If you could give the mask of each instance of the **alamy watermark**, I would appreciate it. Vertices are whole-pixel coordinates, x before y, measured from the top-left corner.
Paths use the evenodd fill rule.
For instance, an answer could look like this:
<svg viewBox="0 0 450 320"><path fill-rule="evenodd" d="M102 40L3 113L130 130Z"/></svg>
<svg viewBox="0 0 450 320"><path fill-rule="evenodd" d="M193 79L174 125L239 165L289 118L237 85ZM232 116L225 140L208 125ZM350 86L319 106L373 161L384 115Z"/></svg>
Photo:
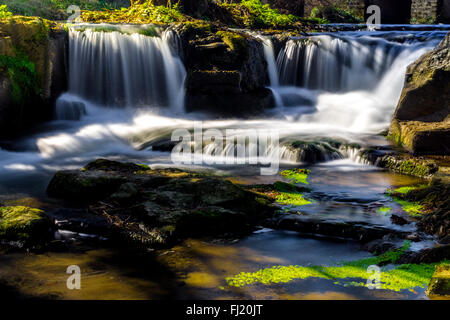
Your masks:
<svg viewBox="0 0 450 320"><path fill-rule="evenodd" d="M367 272L367 273L371 275L368 277L366 285L368 289L381 289L381 268L376 265L372 265L368 267Z"/></svg>
<svg viewBox="0 0 450 320"><path fill-rule="evenodd" d="M381 24L381 8L377 5L371 5L367 7L366 12L366 13L370 15L367 19L366 23L369 30L378 29L380 28Z"/></svg>
<svg viewBox="0 0 450 320"><path fill-rule="evenodd" d="M81 270L79 266L75 265L69 265L65 273L70 274L66 282L67 289L72 290L80 290L81 288Z"/></svg>

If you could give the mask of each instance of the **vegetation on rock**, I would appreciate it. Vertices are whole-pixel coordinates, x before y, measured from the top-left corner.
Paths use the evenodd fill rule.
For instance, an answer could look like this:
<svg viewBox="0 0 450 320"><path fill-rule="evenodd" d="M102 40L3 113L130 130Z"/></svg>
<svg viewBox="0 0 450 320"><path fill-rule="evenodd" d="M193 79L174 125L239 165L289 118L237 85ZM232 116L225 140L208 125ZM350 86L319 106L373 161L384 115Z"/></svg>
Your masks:
<svg viewBox="0 0 450 320"><path fill-rule="evenodd" d="M0 19L10 17L13 15L8 9L9 8L5 5L0 5Z"/></svg>
<svg viewBox="0 0 450 320"><path fill-rule="evenodd" d="M339 285L362 286L367 286L367 280L371 277L371 273L367 272L369 266L374 265L382 266L387 265L382 268L380 283L382 289L389 290L398 291L420 287L425 287L430 281L436 266L443 265L449 262L445 261L440 263L420 264L404 264L392 267L387 264L396 263L399 258L410 246L408 241L400 248L389 251L379 256L348 262L344 262L335 266L277 266L261 270L251 273L241 273L233 277L226 278L228 286L240 287L260 283L266 285L281 283L285 283L296 280L311 278L322 278L331 280L335 280L335 284Z"/></svg>
<svg viewBox="0 0 450 320"><path fill-rule="evenodd" d="M0 71L6 71L11 81L12 89L11 95L13 100L16 104L22 104L33 96L39 95L41 90L38 76L36 72L34 63L30 61L26 54L16 49L17 54L14 56L0 55Z"/></svg>
<svg viewBox="0 0 450 320"><path fill-rule="evenodd" d="M316 7L312 9L311 13L311 17L321 19L321 21L331 23L363 23L364 21L363 17L357 17L353 12L338 7L332 6L322 6L320 7Z"/></svg>
<svg viewBox="0 0 450 320"><path fill-rule="evenodd" d="M127 8L116 9L114 10L92 11L83 11L81 17L83 21L88 22L133 23L169 23L185 21L187 18L180 10L178 3L173 5L163 6L154 5L152 0L148 0L141 3L137 3Z"/></svg>
<svg viewBox="0 0 450 320"><path fill-rule="evenodd" d="M40 239L47 236L50 226L50 222L45 214L42 210L19 206L14 207L0 207L0 238L11 240L19 240L32 241Z"/></svg>
<svg viewBox="0 0 450 320"><path fill-rule="evenodd" d="M177 239L192 236L218 235L222 233L246 233L253 229L257 222L271 215L275 209L266 197L243 189L229 181L216 177L173 169L162 169L154 170L146 166L100 159L85 166L82 170L62 171L56 173L48 188L49 195L57 198L61 198L78 204L89 203L91 211L107 218L113 229L126 240L148 245L165 245Z"/></svg>
<svg viewBox="0 0 450 320"><path fill-rule="evenodd" d="M291 170L285 170L281 172L282 176L289 179L295 183L308 184L310 183L307 180L310 170L306 169L293 169Z"/></svg>
<svg viewBox="0 0 450 320"><path fill-rule="evenodd" d="M123 6L129 5L129 1L125 0L119 1L97 0L96 1L88 0L2 0L9 7L11 12L16 15L33 16L37 16L51 20L65 20L74 12L67 12L68 6L77 6L82 10L101 10L108 9L106 10L118 9Z"/></svg>

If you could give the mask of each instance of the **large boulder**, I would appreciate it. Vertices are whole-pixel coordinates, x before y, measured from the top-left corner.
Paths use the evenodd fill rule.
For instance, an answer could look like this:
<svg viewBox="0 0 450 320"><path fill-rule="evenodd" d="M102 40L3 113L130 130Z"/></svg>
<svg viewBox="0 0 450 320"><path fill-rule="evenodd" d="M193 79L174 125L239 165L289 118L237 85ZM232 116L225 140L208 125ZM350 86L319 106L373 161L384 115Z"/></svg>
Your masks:
<svg viewBox="0 0 450 320"><path fill-rule="evenodd" d="M167 245L178 239L182 239L189 236L217 236L223 234L237 235L246 233L254 229L257 224L272 214L275 209L266 197L250 192L224 179L207 175L187 172L176 169L163 169L153 170L146 166L99 159L80 170L62 171L55 174L48 188L48 194L53 197L70 201L72 205L89 206L89 212L107 218L113 231L121 239L142 245ZM71 221L74 217L63 215L57 219ZM76 221L67 225L78 225Z"/></svg>
<svg viewBox="0 0 450 320"><path fill-rule="evenodd" d="M435 272L432 277L429 284L426 292L429 297L433 299L444 299L448 300L450 297L450 264L443 264L436 267Z"/></svg>
<svg viewBox="0 0 450 320"><path fill-rule="evenodd" d="M203 111L221 114L249 115L258 113L267 108L273 107L274 103L271 91L265 88L267 81L267 64L264 57L263 43L258 39L243 33L231 31L220 31L215 34L209 33L202 37L188 40L186 65L188 69L186 100L186 110L191 111Z"/></svg>
<svg viewBox="0 0 450 320"><path fill-rule="evenodd" d="M22 241L27 243L36 242L49 239L52 226L50 219L45 214L42 210L20 206L15 206L13 207L0 207L0 240L17 241Z"/></svg>
<svg viewBox="0 0 450 320"><path fill-rule="evenodd" d="M437 48L423 56L417 61L408 67L404 88L390 128L389 137L397 143L415 154L450 154L450 40L450 32Z"/></svg>
<svg viewBox="0 0 450 320"><path fill-rule="evenodd" d="M67 34L62 27L54 23L40 18L14 16L9 18L0 19L0 136L9 136L21 131L29 125L46 119L51 116L55 100L66 88L67 83L65 62L66 56L66 44L68 40Z"/></svg>

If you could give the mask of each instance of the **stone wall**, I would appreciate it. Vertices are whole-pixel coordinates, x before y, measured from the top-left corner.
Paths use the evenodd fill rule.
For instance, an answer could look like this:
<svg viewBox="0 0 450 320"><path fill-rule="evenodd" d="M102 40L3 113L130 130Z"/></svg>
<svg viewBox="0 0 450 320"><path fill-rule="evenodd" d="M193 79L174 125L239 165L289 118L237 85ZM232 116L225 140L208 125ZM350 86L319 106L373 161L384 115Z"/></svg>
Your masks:
<svg viewBox="0 0 450 320"><path fill-rule="evenodd" d="M450 0L412 0L412 7L411 11L412 17L412 21L418 23L423 23L450 22Z"/></svg>
<svg viewBox="0 0 450 320"><path fill-rule="evenodd" d="M439 0L412 0L411 17L413 22L421 23L428 22L435 22L437 19L439 3Z"/></svg>

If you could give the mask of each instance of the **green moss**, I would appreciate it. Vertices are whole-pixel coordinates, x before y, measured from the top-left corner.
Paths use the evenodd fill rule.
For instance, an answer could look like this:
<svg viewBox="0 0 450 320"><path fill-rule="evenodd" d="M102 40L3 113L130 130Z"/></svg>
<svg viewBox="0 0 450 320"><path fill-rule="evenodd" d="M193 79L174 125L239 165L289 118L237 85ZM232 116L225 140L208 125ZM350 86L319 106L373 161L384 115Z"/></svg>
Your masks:
<svg viewBox="0 0 450 320"><path fill-rule="evenodd" d="M0 19L10 17L13 15L8 9L9 8L5 5L0 5Z"/></svg>
<svg viewBox="0 0 450 320"><path fill-rule="evenodd" d="M72 13L67 13L67 8L71 5L76 5L82 10L111 10L120 8L122 6L128 6L130 1L124 0L117 0L113 1L103 0L32 0L2 0L10 9L15 15L37 16L53 20L66 20Z"/></svg>
<svg viewBox="0 0 450 320"><path fill-rule="evenodd" d="M200 20L195 20L191 21L187 21L182 23L183 32L188 33L203 34L207 33L211 33L213 29L213 27L211 23Z"/></svg>
<svg viewBox="0 0 450 320"><path fill-rule="evenodd" d="M415 217L419 217L422 215L424 208L420 203L416 202L410 202L406 200L401 199L397 197L392 197L393 200L397 203L402 206L402 210L406 212L411 216Z"/></svg>
<svg viewBox="0 0 450 320"><path fill-rule="evenodd" d="M404 160L405 159L397 159L394 157L387 157L383 159L383 167L404 174L421 177L426 177L433 173L432 171L433 166L433 162L424 161L417 159L412 158Z"/></svg>
<svg viewBox="0 0 450 320"><path fill-rule="evenodd" d="M364 17L360 17L356 15L351 11L346 9L333 6L323 6L319 7L315 7L311 12L311 18L318 18L329 23L364 23Z"/></svg>
<svg viewBox="0 0 450 320"><path fill-rule="evenodd" d="M304 198L302 194L298 193L297 193L280 192L276 197L276 202L283 205L302 206L307 205L312 203L312 202Z"/></svg>
<svg viewBox="0 0 450 320"><path fill-rule="evenodd" d="M406 196L411 192L427 188L427 185L420 185L418 186L409 186L397 188L393 190L389 188L386 192L391 198L393 200L401 206L403 211L414 217L419 217L423 214L425 207L418 202L411 202L402 198Z"/></svg>
<svg viewBox="0 0 450 320"><path fill-rule="evenodd" d="M142 168L146 170L150 170L151 169L149 165L143 164L138 164L138 166L140 166Z"/></svg>
<svg viewBox="0 0 450 320"><path fill-rule="evenodd" d="M6 70L11 81L12 89L12 98L14 103L21 104L34 95L40 95L40 89L38 76L36 72L34 63L31 62L26 55L17 50L16 56L12 56L0 55L0 69Z"/></svg>
<svg viewBox="0 0 450 320"><path fill-rule="evenodd" d="M2 238L24 240L28 240L40 232L46 232L48 229L48 220L45 214L42 210L19 206L14 207L0 207L0 237Z"/></svg>
<svg viewBox="0 0 450 320"><path fill-rule="evenodd" d="M233 277L226 278L226 281L229 286L238 287L260 283L266 285L290 282L294 280L298 280L310 278L322 278L332 280L338 280L334 283L338 285L367 286L367 280L373 275L367 272L368 267L372 265L378 265L390 263L395 263L398 259L409 247L411 243L407 242L399 249L395 249L377 257L373 257L344 263L334 266L310 266L310 267L291 265L292 266L277 266L260 270L252 273L241 273ZM382 266L380 278L382 289L397 291L419 287L425 287L429 282L438 263L432 264L404 264L391 268ZM441 264L448 262L444 261Z"/></svg>
<svg viewBox="0 0 450 320"><path fill-rule="evenodd" d="M83 21L88 22L99 22L122 23L169 23L185 21L187 19L180 10L180 7L177 2L175 5L161 6L154 5L151 0L148 0L142 3L133 5L128 8L121 8L120 10L98 11L84 11L82 14Z"/></svg>
<svg viewBox="0 0 450 320"><path fill-rule="evenodd" d="M229 12L237 24L250 28L262 28L266 29L275 28L281 28L292 27L295 22L299 20L299 18L293 15L280 14L279 11L271 8L269 4L262 4L260 0L243 0L239 3L219 3L220 6Z"/></svg>
<svg viewBox="0 0 450 320"><path fill-rule="evenodd" d="M225 44L227 44L230 49L238 53L245 53L246 47L246 41L245 37L241 34L233 32L225 31L220 31L215 34L220 37Z"/></svg>
<svg viewBox="0 0 450 320"><path fill-rule="evenodd" d="M392 209L388 207L382 207L377 210L378 213L383 215L387 215Z"/></svg>
<svg viewBox="0 0 450 320"><path fill-rule="evenodd" d="M306 169L293 169L289 170L285 170L281 172L281 175L291 180L296 183L309 184L307 180L309 173L310 175L310 170Z"/></svg>
<svg viewBox="0 0 450 320"><path fill-rule="evenodd" d="M392 191L395 193L406 194L410 192L411 191L423 189L427 187L426 185L421 185L419 186L409 186L397 188Z"/></svg>

